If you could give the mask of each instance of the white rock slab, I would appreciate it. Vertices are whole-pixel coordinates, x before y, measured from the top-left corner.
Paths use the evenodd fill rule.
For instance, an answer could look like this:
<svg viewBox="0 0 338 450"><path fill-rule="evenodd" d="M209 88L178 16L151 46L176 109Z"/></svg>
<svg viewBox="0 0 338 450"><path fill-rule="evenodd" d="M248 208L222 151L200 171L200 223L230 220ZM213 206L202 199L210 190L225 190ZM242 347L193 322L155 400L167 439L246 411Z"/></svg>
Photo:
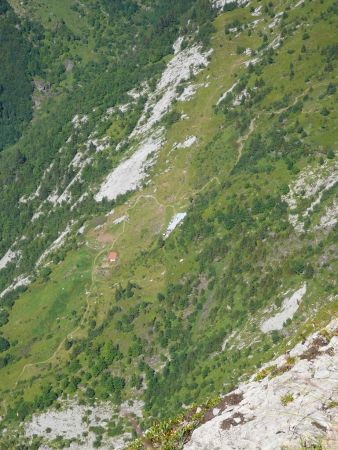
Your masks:
<svg viewBox="0 0 338 450"><path fill-rule="evenodd" d="M289 297L285 298L283 301L281 311L274 316L268 319L262 323L260 328L263 333L267 333L276 330L280 330L284 328L284 324L287 320L292 318L298 309L301 301L305 294L307 289L306 282L300 288Z"/></svg>
<svg viewBox="0 0 338 450"><path fill-rule="evenodd" d="M169 237L171 233L175 230L178 225L182 223L185 218L187 214L188 213L182 212L184 213L177 213L172 219L169 224L165 233L164 232L164 237L167 238Z"/></svg>
<svg viewBox="0 0 338 450"><path fill-rule="evenodd" d="M136 189L140 186L141 182L146 177L146 170L151 163L146 161L150 155L157 152L160 149L164 142L162 131L161 129L142 141L138 148L131 157L121 162L108 176L101 186L99 192L95 195L95 199L97 202L102 201L105 197L109 200L114 200L117 196Z"/></svg>
<svg viewBox="0 0 338 450"><path fill-rule="evenodd" d="M19 258L20 258L21 254L21 252L19 251L12 251L10 248L0 260L0 270L4 269L8 264L14 261Z"/></svg>
<svg viewBox="0 0 338 450"><path fill-rule="evenodd" d="M194 145L197 141L197 137L195 136L188 136L185 140L184 142L176 144L175 147L176 148L189 148Z"/></svg>

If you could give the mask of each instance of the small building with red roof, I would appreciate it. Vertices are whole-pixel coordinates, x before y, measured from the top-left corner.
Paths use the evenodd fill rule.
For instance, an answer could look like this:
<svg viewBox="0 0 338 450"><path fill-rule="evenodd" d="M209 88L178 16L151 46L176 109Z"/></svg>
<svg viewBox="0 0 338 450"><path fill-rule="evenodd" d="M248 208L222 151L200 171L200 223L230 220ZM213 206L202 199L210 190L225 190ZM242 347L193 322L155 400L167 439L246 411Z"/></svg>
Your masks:
<svg viewBox="0 0 338 450"><path fill-rule="evenodd" d="M110 263L115 262L118 260L118 256L117 252L113 251L110 251L108 254L108 260Z"/></svg>

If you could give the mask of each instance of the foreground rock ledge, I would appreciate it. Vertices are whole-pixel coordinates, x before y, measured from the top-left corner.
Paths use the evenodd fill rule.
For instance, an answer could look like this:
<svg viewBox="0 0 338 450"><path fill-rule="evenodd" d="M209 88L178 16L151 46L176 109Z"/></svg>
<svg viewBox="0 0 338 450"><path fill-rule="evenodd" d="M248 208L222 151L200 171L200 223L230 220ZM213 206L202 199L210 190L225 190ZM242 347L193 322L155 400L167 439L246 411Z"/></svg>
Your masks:
<svg viewBox="0 0 338 450"><path fill-rule="evenodd" d="M204 450L237 449L254 450L299 449L306 445L321 443L323 448L329 450L338 450L338 319L334 319L326 329L312 335L303 343L298 345L290 352L266 366L247 383L240 385L238 389L224 398L220 405L209 412L206 422L194 431L190 440L185 446L184 450ZM228 396L237 401L225 401Z"/></svg>

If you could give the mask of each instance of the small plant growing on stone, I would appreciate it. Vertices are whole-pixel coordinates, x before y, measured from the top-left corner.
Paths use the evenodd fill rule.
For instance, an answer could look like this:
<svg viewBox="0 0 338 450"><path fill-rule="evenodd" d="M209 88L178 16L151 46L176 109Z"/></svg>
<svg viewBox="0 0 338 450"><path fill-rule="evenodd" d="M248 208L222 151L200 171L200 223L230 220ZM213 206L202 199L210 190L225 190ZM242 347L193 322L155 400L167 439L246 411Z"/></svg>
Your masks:
<svg viewBox="0 0 338 450"><path fill-rule="evenodd" d="M281 402L283 406L287 406L290 403L294 401L294 398L292 393L289 393L285 394L285 395L281 397Z"/></svg>

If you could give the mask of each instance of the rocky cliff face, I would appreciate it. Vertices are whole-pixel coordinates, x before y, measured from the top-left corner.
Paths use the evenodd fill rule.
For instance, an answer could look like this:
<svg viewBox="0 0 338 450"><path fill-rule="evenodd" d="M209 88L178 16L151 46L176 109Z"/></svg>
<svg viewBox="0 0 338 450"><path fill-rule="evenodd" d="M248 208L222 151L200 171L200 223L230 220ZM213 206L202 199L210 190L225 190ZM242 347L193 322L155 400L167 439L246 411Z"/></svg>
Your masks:
<svg viewBox="0 0 338 450"><path fill-rule="evenodd" d="M222 401L204 416L205 423L194 431L188 443L184 446L184 450L253 449L267 450L282 449L319 448L331 450L338 448L338 319L331 322L325 329L312 335L289 352L265 366L247 383L243 383L234 391L222 398Z"/></svg>

